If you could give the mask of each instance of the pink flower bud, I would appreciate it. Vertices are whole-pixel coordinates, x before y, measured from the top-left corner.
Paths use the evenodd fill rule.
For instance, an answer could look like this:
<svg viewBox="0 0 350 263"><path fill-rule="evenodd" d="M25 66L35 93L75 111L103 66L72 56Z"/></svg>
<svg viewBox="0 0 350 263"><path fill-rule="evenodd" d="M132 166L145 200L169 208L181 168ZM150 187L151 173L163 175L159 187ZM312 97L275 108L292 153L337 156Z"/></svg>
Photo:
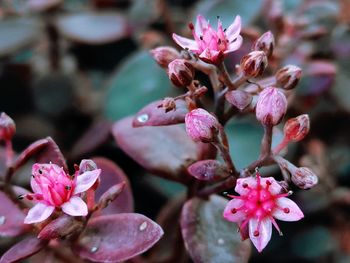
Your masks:
<svg viewBox="0 0 350 263"><path fill-rule="evenodd" d="M281 86L283 88L287 90L293 89L298 83L301 77L302 72L301 68L298 67L293 65L288 65L284 67L277 71L276 76L277 84Z"/></svg>
<svg viewBox="0 0 350 263"><path fill-rule="evenodd" d="M175 86L182 87L190 85L194 77L194 68L190 63L183 59L176 59L169 63L168 68L168 75L170 79Z"/></svg>
<svg viewBox="0 0 350 263"><path fill-rule="evenodd" d="M215 134L218 130L218 126L220 125L215 117L205 110L200 108L193 110L186 114L185 118L186 130L188 135L195 141L208 142L213 142Z"/></svg>
<svg viewBox="0 0 350 263"><path fill-rule="evenodd" d="M16 131L16 126L12 118L9 117L6 113L2 112L0 116L0 140L11 140Z"/></svg>
<svg viewBox="0 0 350 263"><path fill-rule="evenodd" d="M297 186L302 189L309 189L315 186L318 182L318 178L314 172L310 169L306 167L300 167L293 171L291 178L292 182Z"/></svg>
<svg viewBox="0 0 350 263"><path fill-rule="evenodd" d="M260 93L258 99L256 107L256 117L262 124L267 125L277 125L282 119L286 112L287 108L287 100L284 94L278 88L272 87L267 87Z"/></svg>
<svg viewBox="0 0 350 263"><path fill-rule="evenodd" d="M242 70L247 77L256 77L262 74L267 66L268 62L267 57L264 51L253 51L246 55L242 58L240 63Z"/></svg>
<svg viewBox="0 0 350 263"><path fill-rule="evenodd" d="M154 49L150 51L151 54L155 60L161 67L166 68L167 68L169 63L176 59L180 58L180 54L175 48L167 46L163 46Z"/></svg>
<svg viewBox="0 0 350 263"><path fill-rule="evenodd" d="M309 117L307 114L303 114L294 118L292 118L287 121L284 126L284 135L288 141L292 141L297 142L303 139L308 133L310 128L310 124Z"/></svg>
<svg viewBox="0 0 350 263"><path fill-rule="evenodd" d="M269 57L272 55L275 44L275 42L273 34L269 31L267 32L265 32L261 37L257 39L253 45L253 50L266 52L265 53L268 58Z"/></svg>

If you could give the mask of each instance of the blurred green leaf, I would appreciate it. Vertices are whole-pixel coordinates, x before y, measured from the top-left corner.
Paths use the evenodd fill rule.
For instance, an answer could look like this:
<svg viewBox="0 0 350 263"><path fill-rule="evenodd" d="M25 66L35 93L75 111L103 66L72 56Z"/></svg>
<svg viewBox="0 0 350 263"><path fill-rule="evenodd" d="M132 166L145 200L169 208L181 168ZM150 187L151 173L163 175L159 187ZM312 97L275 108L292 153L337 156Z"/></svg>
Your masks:
<svg viewBox="0 0 350 263"><path fill-rule="evenodd" d="M264 133L263 128L259 123L251 118L243 118L241 119L236 119L233 121L229 122L225 129L228 137L230 148L230 153L233 160L237 168L241 169L245 167L258 158L260 152L261 142ZM273 141L272 145L275 146L282 140L283 136L283 132L274 132Z"/></svg>
<svg viewBox="0 0 350 263"><path fill-rule="evenodd" d="M331 235L330 231L326 228L322 226L315 226L302 233L298 233L294 238L292 242L292 246L291 248L294 253L299 257L307 259L314 259L325 255L334 249L335 243Z"/></svg>
<svg viewBox="0 0 350 263"><path fill-rule="evenodd" d="M168 198L172 198L178 195L178 194L186 192L186 189L184 185L168 180L149 174L148 173L145 177L145 181L146 181L151 185L154 187L161 193Z"/></svg>
<svg viewBox="0 0 350 263"><path fill-rule="evenodd" d="M160 68L149 54L147 51L141 51L133 55L123 63L112 78L109 85L109 90L106 97L105 110L105 115L112 120L116 120L139 111L142 107L155 100L157 100L170 95L176 91L172 89L169 80L165 72Z"/></svg>
<svg viewBox="0 0 350 263"><path fill-rule="evenodd" d="M248 262L251 251L250 241L248 240L242 242L235 223L229 222L224 219L222 215L224 209L228 201L220 196L212 195L208 201L197 198L193 198L186 202L183 208L181 218L181 225L182 235L184 239L187 250L195 263L219 263L223 262L238 263Z"/></svg>
<svg viewBox="0 0 350 263"><path fill-rule="evenodd" d="M219 15L224 27L228 27L233 21L236 15L240 15L242 19L244 27L253 21L253 20L259 13L263 3L263 1L259 0L251 0L247 1L235 0L203 0L198 3L195 8L193 14L195 19L198 14L202 15L213 23Z"/></svg>

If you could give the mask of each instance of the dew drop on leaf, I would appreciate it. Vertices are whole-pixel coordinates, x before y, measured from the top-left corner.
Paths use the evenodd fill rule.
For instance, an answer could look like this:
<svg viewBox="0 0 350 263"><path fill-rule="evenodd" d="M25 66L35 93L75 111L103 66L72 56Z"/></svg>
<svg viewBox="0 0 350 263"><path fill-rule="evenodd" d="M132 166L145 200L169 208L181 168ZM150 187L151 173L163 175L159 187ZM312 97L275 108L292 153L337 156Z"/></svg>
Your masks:
<svg viewBox="0 0 350 263"><path fill-rule="evenodd" d="M146 221L142 223L139 227L140 232L141 231L144 231L147 227L147 222Z"/></svg>
<svg viewBox="0 0 350 263"><path fill-rule="evenodd" d="M139 115L137 118L137 119L140 123L144 123L148 121L149 117L147 114L141 114L143 115Z"/></svg>
<svg viewBox="0 0 350 263"><path fill-rule="evenodd" d="M0 216L0 225L3 225L4 224L6 220L5 216Z"/></svg>

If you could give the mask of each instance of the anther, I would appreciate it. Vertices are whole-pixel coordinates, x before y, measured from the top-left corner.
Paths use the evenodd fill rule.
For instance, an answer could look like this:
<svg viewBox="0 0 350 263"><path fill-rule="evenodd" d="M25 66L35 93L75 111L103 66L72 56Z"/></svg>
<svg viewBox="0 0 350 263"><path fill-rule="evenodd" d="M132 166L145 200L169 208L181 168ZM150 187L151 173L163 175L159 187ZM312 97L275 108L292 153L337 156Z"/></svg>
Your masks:
<svg viewBox="0 0 350 263"><path fill-rule="evenodd" d="M253 237L258 237L259 235L259 231L257 230L255 230L253 234L255 236Z"/></svg>
<svg viewBox="0 0 350 263"><path fill-rule="evenodd" d="M203 36L198 37L201 39L199 40L203 40Z"/></svg>
<svg viewBox="0 0 350 263"><path fill-rule="evenodd" d="M246 184L245 182L242 186L243 188L247 188L248 186L247 182Z"/></svg>
<svg viewBox="0 0 350 263"><path fill-rule="evenodd" d="M39 174L42 174L43 173L41 169L38 170Z"/></svg>
<svg viewBox="0 0 350 263"><path fill-rule="evenodd" d="M288 208L283 208L284 213L288 214L290 211L290 209Z"/></svg>
<svg viewBox="0 0 350 263"><path fill-rule="evenodd" d="M25 197L23 195L19 195L18 197L17 195L17 199L21 200Z"/></svg>
<svg viewBox="0 0 350 263"><path fill-rule="evenodd" d="M266 185L271 185L272 183L268 180L266 180Z"/></svg>
<svg viewBox="0 0 350 263"><path fill-rule="evenodd" d="M232 208L234 209L231 209L231 213L233 214L237 213L237 209L236 208Z"/></svg>
<svg viewBox="0 0 350 263"><path fill-rule="evenodd" d="M222 31L226 32L227 28L223 28L225 29Z"/></svg>
<svg viewBox="0 0 350 263"><path fill-rule="evenodd" d="M289 192L288 190L288 195L292 195L293 193L294 192L290 190Z"/></svg>
<svg viewBox="0 0 350 263"><path fill-rule="evenodd" d="M65 186L66 191L67 190L71 190L71 186L67 186L69 185Z"/></svg>
<svg viewBox="0 0 350 263"><path fill-rule="evenodd" d="M194 26L192 22L188 24L188 26L190 30L194 30Z"/></svg>

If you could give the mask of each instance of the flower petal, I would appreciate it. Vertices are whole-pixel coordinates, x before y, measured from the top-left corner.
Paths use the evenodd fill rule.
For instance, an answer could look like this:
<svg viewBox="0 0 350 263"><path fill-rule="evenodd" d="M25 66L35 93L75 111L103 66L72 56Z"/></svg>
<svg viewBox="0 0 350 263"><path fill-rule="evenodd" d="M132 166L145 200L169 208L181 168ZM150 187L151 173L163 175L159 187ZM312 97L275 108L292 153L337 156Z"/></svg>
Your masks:
<svg viewBox="0 0 350 263"><path fill-rule="evenodd" d="M74 190L73 195L83 192L87 190L95 183L101 172L101 169L95 169L97 170L87 171L82 174L77 176L76 179L76 184Z"/></svg>
<svg viewBox="0 0 350 263"><path fill-rule="evenodd" d="M199 35L203 35L205 31L208 27L208 22L202 15L198 15L197 18L195 26L195 30L198 36Z"/></svg>
<svg viewBox="0 0 350 263"><path fill-rule="evenodd" d="M225 54L238 50L241 46L243 42L243 38L239 35L234 42L230 43L229 44L227 50L224 52Z"/></svg>
<svg viewBox="0 0 350 263"><path fill-rule="evenodd" d="M45 204L41 203L37 203L36 205L29 210L27 215L24 221L25 224L29 224L36 223L46 220L53 212L55 208L54 206L49 206Z"/></svg>
<svg viewBox="0 0 350 263"><path fill-rule="evenodd" d="M180 46L185 49L188 49L192 51L196 51L198 50L198 46L196 42L196 41L183 37L180 36L174 33L173 34L172 36L174 41Z"/></svg>
<svg viewBox="0 0 350 263"><path fill-rule="evenodd" d="M276 203L280 209L276 209L273 214L273 217L280 220L285 221L297 221L304 217L303 213L295 202L290 199L285 197L281 197L276 200Z"/></svg>
<svg viewBox="0 0 350 263"><path fill-rule="evenodd" d="M282 189L282 188L278 182L272 177L262 177L261 179L261 183L263 187L265 187L267 186L266 182L269 181L271 183L268 188L271 193L271 194L276 195L281 193Z"/></svg>
<svg viewBox="0 0 350 263"><path fill-rule="evenodd" d="M31 187L34 193L38 193L40 194L42 193L41 189L39 185L33 177L32 177L30 181Z"/></svg>
<svg viewBox="0 0 350 263"><path fill-rule="evenodd" d="M241 18L238 14L238 16L236 16L232 24L227 28L226 32L226 36L229 41L230 42L231 42L236 38L237 38L240 33L241 29Z"/></svg>
<svg viewBox="0 0 350 263"><path fill-rule="evenodd" d="M77 196L72 196L69 201L63 204L62 205L61 207L63 212L69 215L74 216L86 216L88 213L87 205L86 204L81 198Z"/></svg>
<svg viewBox="0 0 350 263"><path fill-rule="evenodd" d="M252 242L259 252L261 252L266 246L267 245L271 238L272 232L272 225L271 221L267 218L264 219L259 222L256 218L252 218L249 222L249 235Z"/></svg>
<svg viewBox="0 0 350 263"><path fill-rule="evenodd" d="M242 178L238 179L236 184L235 191L241 195L245 195L250 191L249 188L255 188L257 184L257 182L256 178L252 177L245 177L247 178ZM246 184L249 187L242 187Z"/></svg>
<svg viewBox="0 0 350 263"><path fill-rule="evenodd" d="M246 217L246 215L244 212L244 211L238 209L245 203L241 200L237 199L232 199L232 200L228 202L223 213L223 217L227 220L233 222L239 222L243 221Z"/></svg>

